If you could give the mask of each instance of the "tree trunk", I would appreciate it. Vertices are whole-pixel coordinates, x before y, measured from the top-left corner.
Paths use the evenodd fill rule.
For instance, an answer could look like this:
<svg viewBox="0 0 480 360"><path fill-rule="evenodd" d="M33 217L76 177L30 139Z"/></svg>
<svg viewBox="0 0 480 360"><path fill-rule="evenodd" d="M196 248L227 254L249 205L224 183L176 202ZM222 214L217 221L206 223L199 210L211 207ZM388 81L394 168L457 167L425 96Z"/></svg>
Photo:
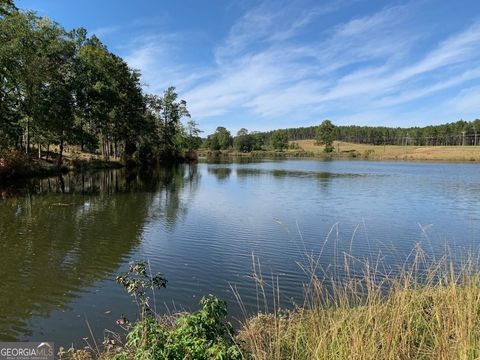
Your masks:
<svg viewBox="0 0 480 360"><path fill-rule="evenodd" d="M61 139L60 144L60 149L58 161L58 166L61 166L62 165L63 157L64 145L64 141L65 140Z"/></svg>
<svg viewBox="0 0 480 360"><path fill-rule="evenodd" d="M27 119L26 137L26 147L25 151L27 156L29 156L30 148L30 118Z"/></svg>

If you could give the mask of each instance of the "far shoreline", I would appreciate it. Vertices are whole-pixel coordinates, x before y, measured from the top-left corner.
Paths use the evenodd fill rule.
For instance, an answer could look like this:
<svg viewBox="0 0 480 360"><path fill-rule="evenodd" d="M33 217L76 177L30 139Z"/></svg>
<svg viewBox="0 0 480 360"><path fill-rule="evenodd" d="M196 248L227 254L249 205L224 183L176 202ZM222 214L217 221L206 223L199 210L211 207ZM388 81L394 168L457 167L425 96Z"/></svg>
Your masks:
<svg viewBox="0 0 480 360"><path fill-rule="evenodd" d="M480 164L480 146L419 146L373 145L338 142L334 142L334 151L330 153L323 152L323 146L315 144L315 140L289 141L298 145L297 149L288 149L281 151L263 150L247 152L240 152L232 149L226 150L215 150L201 149L197 150L199 162L222 161L230 159L242 159L246 160L265 159L279 160L286 159L296 159L356 161L400 162L462 164ZM0 185L12 185L33 178L41 178L58 176L71 172L78 172L97 171L128 168L127 164L117 159L102 159L94 155L85 153L80 156L78 152L73 158L67 154L64 163L59 166L53 161L48 162L44 160L32 160L25 169L15 169L11 175L7 176L0 175Z"/></svg>
<svg viewBox="0 0 480 360"><path fill-rule="evenodd" d="M297 158L317 159L326 160L359 160L382 161L415 162L432 162L436 163L440 162L451 163L476 163L480 162L480 146L409 146L387 145L374 145L350 143L335 141L333 152L325 153L322 145L317 145L314 140L300 140L296 141L289 141L290 145L296 144L297 149L288 149L281 151L272 151L264 150L248 152L241 152L234 150L218 150L214 151L201 148L198 152L199 157L212 159L233 158L268 158L279 159L286 158L290 159Z"/></svg>

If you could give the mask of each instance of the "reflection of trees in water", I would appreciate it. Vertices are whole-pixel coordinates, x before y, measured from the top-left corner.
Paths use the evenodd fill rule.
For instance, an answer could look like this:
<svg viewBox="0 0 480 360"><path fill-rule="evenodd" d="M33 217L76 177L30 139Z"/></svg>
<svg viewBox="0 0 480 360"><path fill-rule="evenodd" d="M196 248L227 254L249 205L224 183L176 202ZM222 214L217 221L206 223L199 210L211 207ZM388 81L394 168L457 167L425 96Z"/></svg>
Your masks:
<svg viewBox="0 0 480 360"><path fill-rule="evenodd" d="M156 177L159 181L156 192L149 211L149 217L152 219L165 218L165 225L168 230L173 230L177 220L185 215L188 209L188 205L192 199L199 185L200 175L197 171L197 165L193 164L188 166L181 166L159 169L157 172Z"/></svg>
<svg viewBox="0 0 480 360"><path fill-rule="evenodd" d="M202 160L203 163L212 164L241 164L258 163L262 163L266 161L271 161L271 159L264 158L260 157L258 158L246 156L244 157L240 156L208 156Z"/></svg>
<svg viewBox="0 0 480 360"><path fill-rule="evenodd" d="M188 195L192 195L198 185L199 178L194 167L181 166L169 169L159 169L147 172L127 172L120 170L99 172L88 175L82 174L71 174L58 178L33 180L21 189L9 190L10 194L20 192L23 196L0 201L0 315L0 340L14 340L20 334L28 334L27 320L34 315L47 316L53 310L63 307L83 289L91 285L94 281L111 277L120 265L139 244L145 223L153 208L157 208L155 198L164 197L168 200L161 204L170 223L174 223L179 211L187 206L182 205L182 189L188 186Z"/></svg>
<svg viewBox="0 0 480 360"><path fill-rule="evenodd" d="M229 167L209 167L207 170L209 174L213 174L220 182L226 181L230 176L232 172L232 169Z"/></svg>
<svg viewBox="0 0 480 360"><path fill-rule="evenodd" d="M251 177L272 177L281 180L285 180L291 178L301 179L304 178L310 179L314 178L314 179L318 180L319 185L324 189L328 187L331 180L336 177L342 176L344 174L338 174L326 172L308 172L304 171L284 170L269 170L254 168L237 168L236 173L238 178L245 179Z"/></svg>
<svg viewBox="0 0 480 360"><path fill-rule="evenodd" d="M260 176L266 176L264 175L272 176L278 178L285 178L289 177L302 178L313 179L311 178L322 180L322 179L343 178L351 178L364 176L360 174L338 173L327 172L307 171L287 170L279 169L275 169L269 170L254 168L237 168L236 171L237 176L241 177Z"/></svg>
<svg viewBox="0 0 480 360"><path fill-rule="evenodd" d="M305 179L309 181L313 179L317 181L322 190L326 190L330 185L332 180L344 178L343 179L363 177L361 174L347 173L335 173L329 172L309 171L274 169L246 168L240 167L236 169L236 174L239 179L266 177L271 177L277 180L300 179Z"/></svg>
<svg viewBox="0 0 480 360"><path fill-rule="evenodd" d="M330 184L331 181L335 179L343 179L366 178L366 176L362 174L352 173L338 173L328 172L291 170L277 169L242 168L241 167L236 169L236 174L238 178L259 177L272 177L276 179L287 179L291 178L308 180L315 179L321 187L326 189Z"/></svg>

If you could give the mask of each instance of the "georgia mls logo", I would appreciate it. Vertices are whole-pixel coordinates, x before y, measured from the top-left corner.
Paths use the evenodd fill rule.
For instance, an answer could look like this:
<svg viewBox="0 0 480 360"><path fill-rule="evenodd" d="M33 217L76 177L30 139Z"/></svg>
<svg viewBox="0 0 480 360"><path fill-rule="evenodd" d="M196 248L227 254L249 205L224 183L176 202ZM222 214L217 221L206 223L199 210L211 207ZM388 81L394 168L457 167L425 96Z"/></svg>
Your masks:
<svg viewBox="0 0 480 360"><path fill-rule="evenodd" d="M0 360L54 360L54 342L10 342L8 343L0 342Z"/></svg>

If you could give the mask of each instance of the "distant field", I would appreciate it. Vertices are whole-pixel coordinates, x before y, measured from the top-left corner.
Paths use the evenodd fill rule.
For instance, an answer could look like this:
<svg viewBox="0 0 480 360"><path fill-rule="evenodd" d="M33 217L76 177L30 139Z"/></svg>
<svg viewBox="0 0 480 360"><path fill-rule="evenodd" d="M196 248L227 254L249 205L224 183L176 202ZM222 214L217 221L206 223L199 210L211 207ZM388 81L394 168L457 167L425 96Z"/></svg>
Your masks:
<svg viewBox="0 0 480 360"><path fill-rule="evenodd" d="M355 157L372 159L377 160L421 160L444 161L480 161L480 146L438 146L434 147L428 146L418 146L378 145L380 146L340 142L334 142L335 152L342 156L349 157ZM303 150L320 154L323 152L323 146L319 145L315 145L315 140L301 140L296 142Z"/></svg>

